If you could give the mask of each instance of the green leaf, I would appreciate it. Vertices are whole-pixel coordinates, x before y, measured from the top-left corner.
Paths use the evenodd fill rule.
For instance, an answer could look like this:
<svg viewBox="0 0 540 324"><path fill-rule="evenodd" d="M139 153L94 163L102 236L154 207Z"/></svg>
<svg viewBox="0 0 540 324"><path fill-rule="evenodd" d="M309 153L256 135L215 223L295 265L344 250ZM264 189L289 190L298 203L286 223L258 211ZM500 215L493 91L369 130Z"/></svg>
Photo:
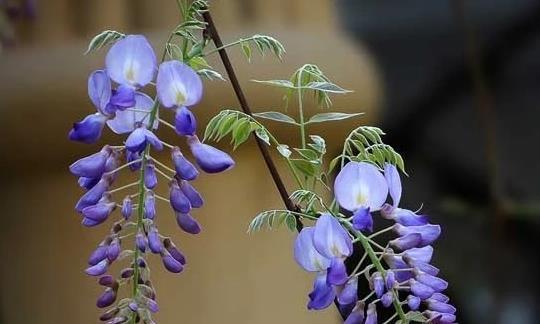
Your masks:
<svg viewBox="0 0 540 324"><path fill-rule="evenodd" d="M259 214L253 219L248 228L248 233L253 233L261 230L264 228L273 229L282 225L286 224L287 228L292 231L296 231L296 218L294 214L286 210L272 210L268 211L265 211Z"/></svg>
<svg viewBox="0 0 540 324"><path fill-rule="evenodd" d="M183 56L181 48L176 44L171 43L167 43L166 48L166 52L169 57L174 60L183 61Z"/></svg>
<svg viewBox="0 0 540 324"><path fill-rule="evenodd" d="M188 62L188 65L192 67L194 70L198 70L206 68L211 68L211 66L207 63L205 59L199 56L194 56L196 57L192 57Z"/></svg>
<svg viewBox="0 0 540 324"><path fill-rule="evenodd" d="M277 146L277 150L278 150L280 154L286 158L289 158L292 153L289 149L288 145L282 144L281 144Z"/></svg>
<svg viewBox="0 0 540 324"><path fill-rule="evenodd" d="M235 149L240 145L246 141L248 139L251 132L251 125L249 121L245 119L240 119L242 120L237 121L233 127L232 137L234 142L234 148L232 149Z"/></svg>
<svg viewBox="0 0 540 324"><path fill-rule="evenodd" d="M331 93L342 94L351 92L353 91L347 90L342 88L337 85L327 81L314 81L316 82L311 82L303 87L303 88L308 89Z"/></svg>
<svg viewBox="0 0 540 324"><path fill-rule="evenodd" d="M106 30L97 35L91 40L85 53L84 54L86 55L93 51L98 50L105 46L113 43L120 39L124 38L125 34L116 31L110 30Z"/></svg>
<svg viewBox="0 0 540 324"><path fill-rule="evenodd" d="M255 135L256 133L257 137L264 141L267 145L270 145L270 140L269 135L265 129L263 128L259 128L255 130Z"/></svg>
<svg viewBox="0 0 540 324"><path fill-rule="evenodd" d="M249 63L250 62L251 62L252 55L252 51L251 47L248 42L242 42L241 45L242 50L245 56Z"/></svg>
<svg viewBox="0 0 540 324"><path fill-rule="evenodd" d="M309 161L317 161L319 158L317 152L311 149L301 149L295 148L294 150L300 154L303 158Z"/></svg>
<svg viewBox="0 0 540 324"><path fill-rule="evenodd" d="M406 319L413 322L426 323L428 322L428 318L425 317L421 312L415 311L409 311L406 315Z"/></svg>
<svg viewBox="0 0 540 324"><path fill-rule="evenodd" d="M308 124L313 123L317 123L329 121L335 121L342 120L362 115L365 113L354 113L352 114L348 113L344 113L334 112L332 113L321 113L313 116L305 123Z"/></svg>
<svg viewBox="0 0 540 324"><path fill-rule="evenodd" d="M321 137L317 135L310 135L310 139L312 140L313 144L307 144L314 149L318 152L322 154L325 154L326 152L326 147L325 140Z"/></svg>
<svg viewBox="0 0 540 324"><path fill-rule="evenodd" d="M251 80L254 82L269 85L284 88L292 89L296 89L296 88L292 82L288 80Z"/></svg>
<svg viewBox="0 0 540 324"><path fill-rule="evenodd" d="M226 79L218 72L214 70L210 69L201 69L196 72L201 76L204 77L209 80L214 81L212 80L217 80L226 81Z"/></svg>
<svg viewBox="0 0 540 324"><path fill-rule="evenodd" d="M294 167L299 171L305 175L309 177L311 177L315 176L316 172L316 168L314 164L308 161L300 159L291 159L291 161Z"/></svg>
<svg viewBox="0 0 540 324"><path fill-rule="evenodd" d="M237 120L237 116L233 115L226 115L220 123L217 130L217 138L218 142L220 140L230 132L231 132L233 126Z"/></svg>
<svg viewBox="0 0 540 324"><path fill-rule="evenodd" d="M298 125L296 121L292 118L282 113L273 111L268 111L270 112L264 112L252 114L256 117L267 119L279 122L291 124Z"/></svg>

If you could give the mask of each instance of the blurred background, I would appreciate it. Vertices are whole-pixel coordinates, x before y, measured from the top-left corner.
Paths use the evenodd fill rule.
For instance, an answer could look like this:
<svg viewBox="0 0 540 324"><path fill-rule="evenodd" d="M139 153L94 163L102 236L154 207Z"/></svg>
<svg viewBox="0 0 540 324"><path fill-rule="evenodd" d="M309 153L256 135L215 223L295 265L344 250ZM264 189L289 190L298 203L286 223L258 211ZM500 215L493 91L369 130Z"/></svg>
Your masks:
<svg viewBox="0 0 540 324"><path fill-rule="evenodd" d="M403 154L410 177L404 181L405 206L413 210L420 207L445 229L436 246L435 262L450 283L449 294L458 308L459 323L538 324L539 292L537 238L540 233L540 187L537 142L539 138L540 2L532 0L452 0L440 1L336 0L212 0L213 17L225 42L256 33L271 34L283 42L288 51L282 63L269 56L247 63L238 49L229 51L254 111L282 110L281 92L248 82L253 79L285 79L304 63L316 63L334 82L356 92L334 99L334 111L366 113L359 123L377 125L387 131L386 141ZM109 134L96 146L86 146L66 140L71 124L94 110L85 92L88 73L103 66L104 52L82 56L91 37L105 29L147 34L157 51L161 51L167 33L177 24L178 16L173 0L95 0L91 1L37 0L35 11L1 15L0 26L3 47L0 56L0 145L2 149L0 161L2 221L0 228L0 324L96 323L99 312L93 305L100 291L94 279L83 275L88 255L107 232L107 227L83 228L73 206L82 192L66 169L70 163L97 150L103 143L120 140ZM313 313L304 309L313 279L296 265L291 255L294 235L284 230L248 235L246 229L252 217L263 209L282 208L282 203L253 142L232 153L238 167L222 175L200 177L195 184L206 198L207 206L193 214L203 225L203 234L193 238L179 232L167 207L162 205L159 223L187 254L189 267L179 276L168 274L154 261L153 275L161 309L155 320L160 323L340 323L335 308ZM239 107L228 82L206 82L206 98L195 110L202 125L220 109ZM324 136L330 144L330 154L337 154L345 136L359 120L310 128L310 133ZM286 126L270 125L275 135L294 146L295 130ZM225 72L216 56L209 60L215 69ZM171 133L167 141L183 146ZM311 115L318 112L314 106L307 109ZM12 1L3 0L0 9Z"/></svg>

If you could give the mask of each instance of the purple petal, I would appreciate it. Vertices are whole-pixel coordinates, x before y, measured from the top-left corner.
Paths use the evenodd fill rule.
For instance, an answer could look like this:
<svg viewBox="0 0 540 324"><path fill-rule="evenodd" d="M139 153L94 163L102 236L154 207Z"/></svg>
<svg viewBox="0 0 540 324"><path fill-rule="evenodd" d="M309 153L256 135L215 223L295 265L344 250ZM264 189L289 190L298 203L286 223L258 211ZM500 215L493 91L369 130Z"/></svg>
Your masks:
<svg viewBox="0 0 540 324"><path fill-rule="evenodd" d="M430 244L438 238L441 233L441 229L439 225L435 225L429 224L417 226L404 226L400 224L395 224L393 230L401 236L405 236L409 234L421 234L421 239L420 246L425 246Z"/></svg>
<svg viewBox="0 0 540 324"><path fill-rule="evenodd" d="M381 215L387 219L391 219L400 224L406 226L413 226L424 225L428 223L428 217L424 215L418 215L410 210L399 208L394 207L386 203L381 210Z"/></svg>
<svg viewBox="0 0 540 324"><path fill-rule="evenodd" d="M402 192L402 187L399 173L396 167L393 164L385 163L384 174L389 189L389 193L392 199L394 208L398 206L401 198Z"/></svg>
<svg viewBox="0 0 540 324"><path fill-rule="evenodd" d="M91 206L96 205L103 196L110 186L110 181L106 178L102 178L93 188L88 191L80 198L75 207L76 210L80 213L87 207Z"/></svg>
<svg viewBox="0 0 540 324"><path fill-rule="evenodd" d="M86 227L93 227L98 225L102 223L102 222L97 221L87 218L83 218L81 224Z"/></svg>
<svg viewBox="0 0 540 324"><path fill-rule="evenodd" d="M81 121L73 124L73 128L69 131L69 139L71 140L89 144L95 143L100 137L104 126L107 119L107 117L99 113L95 113L97 114L89 115Z"/></svg>
<svg viewBox="0 0 540 324"><path fill-rule="evenodd" d="M440 313L455 314L456 310L457 309L453 306L449 304L435 300L432 300L431 298L426 300L426 303L429 310L435 311Z"/></svg>
<svg viewBox="0 0 540 324"><path fill-rule="evenodd" d="M314 246L320 254L330 259L336 258L343 258L351 255L352 251L353 251L351 238L346 230L341 225L338 220L329 214L322 214L316 222L313 238Z"/></svg>
<svg viewBox="0 0 540 324"><path fill-rule="evenodd" d="M99 181L101 179L100 177L92 178L84 177L80 177L78 180L78 182L79 186L87 190L89 190L93 188Z"/></svg>
<svg viewBox="0 0 540 324"><path fill-rule="evenodd" d="M105 221L116 207L115 203L109 202L111 203L106 203L100 202L98 204L84 208L82 211L82 213L85 218L98 223L99 224Z"/></svg>
<svg viewBox="0 0 540 324"><path fill-rule="evenodd" d="M153 220L155 218L156 214L155 199L155 195L153 191L147 191L144 202L144 218L149 219Z"/></svg>
<svg viewBox="0 0 540 324"><path fill-rule="evenodd" d="M145 133L146 139L154 148L155 149L159 151L163 149L163 145L162 143L156 135L151 131L147 129L144 129Z"/></svg>
<svg viewBox="0 0 540 324"><path fill-rule="evenodd" d="M411 267L417 268L419 270L429 274L435 276L439 273L439 269L432 265L428 263L420 262L422 261L413 260L407 257L403 257L403 260Z"/></svg>
<svg viewBox="0 0 540 324"><path fill-rule="evenodd" d="M360 231L365 232L372 232L373 230L373 219L369 207L367 208L360 208L354 212L352 222L354 228Z"/></svg>
<svg viewBox="0 0 540 324"><path fill-rule="evenodd" d="M178 177L184 180L191 181L197 178L199 173L197 169L185 158L178 147L174 147L172 150L172 158L175 168Z"/></svg>
<svg viewBox="0 0 540 324"><path fill-rule="evenodd" d="M146 189L153 189L157 186L158 182L158 181L155 169L155 165L150 161L146 164L144 181Z"/></svg>
<svg viewBox="0 0 540 324"><path fill-rule="evenodd" d="M190 204L192 208L199 208L203 206L204 202L202 197L200 194L189 182L185 181L181 181L180 184L180 188L182 192L189 201Z"/></svg>
<svg viewBox="0 0 540 324"><path fill-rule="evenodd" d="M114 279L111 275L107 275L100 277L98 281L98 284L104 286L108 287L112 287L116 281Z"/></svg>
<svg viewBox="0 0 540 324"><path fill-rule="evenodd" d="M167 108L186 106L189 107L198 103L202 99L203 88L201 79L195 71L185 64L179 61L174 60L165 62L160 65L158 74L156 87L159 99L163 106Z"/></svg>
<svg viewBox="0 0 540 324"><path fill-rule="evenodd" d="M135 130L137 123L142 123L147 129L149 126L149 114L153 108L154 104L153 99L144 93L136 92L135 95L135 102L133 109L144 111L135 111L131 110L117 111L114 118L106 122L108 126L113 132L119 134L129 133ZM152 128L157 129L160 122L156 119Z"/></svg>
<svg viewBox="0 0 540 324"><path fill-rule="evenodd" d="M409 295L407 298L407 304L410 309L414 311L418 310L420 306L421 300L420 298L413 295Z"/></svg>
<svg viewBox="0 0 540 324"><path fill-rule="evenodd" d="M447 303L450 299L449 297L441 293L435 293L429 298L432 300L441 301L439 302Z"/></svg>
<svg viewBox="0 0 540 324"><path fill-rule="evenodd" d="M105 308L113 304L116 300L116 295L117 297L116 291L110 288L107 288L103 294L99 297L96 304L98 308Z"/></svg>
<svg viewBox="0 0 540 324"><path fill-rule="evenodd" d="M411 233L406 235L390 241L389 243L391 246L396 248L402 251L417 247L419 247L421 242L422 242L422 236L418 233Z"/></svg>
<svg viewBox="0 0 540 324"><path fill-rule="evenodd" d="M187 108L184 106L177 109L175 117L175 128L178 135L185 136L190 136L195 135L196 131L197 125L196 119L193 113Z"/></svg>
<svg viewBox="0 0 540 324"><path fill-rule="evenodd" d="M201 232L201 228L199 224L190 214L177 212L176 217L177 223L181 229L188 233L193 234L198 234Z"/></svg>
<svg viewBox="0 0 540 324"><path fill-rule="evenodd" d="M414 262L418 261L426 263L430 263L433 253L433 247L429 246L427 246L420 248L416 248L410 249L404 253L404 259L409 259L413 261Z"/></svg>
<svg viewBox="0 0 540 324"><path fill-rule="evenodd" d="M307 271L314 272L321 272L326 270L330 265L330 259L326 258L319 253L314 247L313 243L314 227L304 227L298 235L295 241L294 250L294 257L296 261L301 267Z"/></svg>
<svg viewBox="0 0 540 324"><path fill-rule="evenodd" d="M171 255L172 257L183 265L187 264L186 263L186 260L184 256L171 240L167 238L163 242L166 249Z"/></svg>
<svg viewBox="0 0 540 324"><path fill-rule="evenodd" d="M88 263L89 265L93 266L97 264L103 260L107 257L107 246L103 245L99 245L92 253L89 258Z"/></svg>
<svg viewBox="0 0 540 324"><path fill-rule="evenodd" d="M136 103L135 98L135 89L130 86L120 85L117 89L113 91L113 94L110 100L110 104L116 106L118 110L124 110L127 108L133 107Z"/></svg>
<svg viewBox="0 0 540 324"><path fill-rule="evenodd" d="M132 152L128 150L126 152L126 158L128 163L138 160L142 157L141 156L139 152ZM139 170L142 164L139 160L139 162L131 164L129 167L131 171L135 171Z"/></svg>
<svg viewBox="0 0 540 324"><path fill-rule="evenodd" d="M378 315L377 313L376 304L374 303L370 303L368 306L366 317L365 324L376 324L378 323L377 316Z"/></svg>
<svg viewBox="0 0 540 324"><path fill-rule="evenodd" d="M455 322L456 320L456 316L452 314L442 313L431 311L426 311L422 313L430 320L430 323L441 324L450 324Z"/></svg>
<svg viewBox="0 0 540 324"><path fill-rule="evenodd" d="M122 269L120 273L120 277L124 279L130 278L132 277L134 273L134 269L132 268L124 268L126 269Z"/></svg>
<svg viewBox="0 0 540 324"><path fill-rule="evenodd" d="M334 285L341 285L345 283L348 279L347 271L346 267L342 258L337 258L337 257L332 259L330 266L327 273L327 280L329 284Z"/></svg>
<svg viewBox="0 0 540 324"><path fill-rule="evenodd" d="M388 290L393 289L396 284L396 277L394 271L390 270L387 270L386 272L385 281L385 285Z"/></svg>
<svg viewBox="0 0 540 324"><path fill-rule="evenodd" d="M435 292L435 290L429 286L419 282L414 279L410 279L409 281L410 287L412 294L420 298L420 299L424 300L431 297Z"/></svg>
<svg viewBox="0 0 540 324"><path fill-rule="evenodd" d="M341 207L350 211L354 211L360 208L370 208L371 211L378 211L384 203L388 194L388 187L385 179L381 172L373 165L365 162L349 162L341 171L336 178L334 186L335 197Z"/></svg>
<svg viewBox="0 0 540 324"><path fill-rule="evenodd" d="M183 265L177 260L167 253L162 255L162 261L165 268L169 271L173 273L180 273L183 269Z"/></svg>
<svg viewBox="0 0 540 324"><path fill-rule="evenodd" d="M95 265L88 268L84 271L89 275L94 276L100 276L106 273L108 266L108 260L106 259L101 261Z"/></svg>
<svg viewBox="0 0 540 324"><path fill-rule="evenodd" d="M106 108L110 101L112 91L110 79L104 70L97 70L90 75L88 81L88 93L91 100L93 104L100 112L104 113Z"/></svg>
<svg viewBox="0 0 540 324"><path fill-rule="evenodd" d="M324 273L320 273L316 278L314 282L314 286L313 290L309 295L310 300L307 306L308 309L319 310L327 308L335 300L336 294L333 287L327 283L326 275Z"/></svg>
<svg viewBox="0 0 540 324"><path fill-rule="evenodd" d="M188 213L191 209L191 205L189 200L184 193L180 188L177 181L175 180L170 182L170 203L172 207L176 212L183 213Z"/></svg>
<svg viewBox="0 0 540 324"><path fill-rule="evenodd" d="M189 145L192 153L195 158L197 163L202 170L208 173L217 173L225 171L231 169L235 164L231 157L226 153L218 149L206 144L201 143L196 136L191 136L188 140Z"/></svg>
<svg viewBox="0 0 540 324"><path fill-rule="evenodd" d="M106 57L106 70L110 78L117 83L135 88L143 87L153 80L157 67L157 60L154 52L151 46L145 37L140 35L130 35L115 43L109 51Z"/></svg>
<svg viewBox="0 0 540 324"><path fill-rule="evenodd" d="M358 293L358 277L355 276L348 280L343 289L337 298L338 303L342 305L348 305L354 303L358 300L357 291Z"/></svg>
<svg viewBox="0 0 540 324"><path fill-rule="evenodd" d="M419 282L424 284L434 289L435 292L441 292L448 288L448 282L442 279L415 269L414 274L415 272L415 279Z"/></svg>
<svg viewBox="0 0 540 324"><path fill-rule="evenodd" d="M123 201L121 212L121 213L125 220L129 220L133 212L133 205L130 196L126 196Z"/></svg>
<svg viewBox="0 0 540 324"><path fill-rule="evenodd" d="M114 262L119 256L121 252L121 248L120 243L118 239L114 239L109 246L107 250L107 257L110 262Z"/></svg>
<svg viewBox="0 0 540 324"><path fill-rule="evenodd" d="M145 253L148 243L148 241L145 235L141 232L138 232L136 236L136 245L140 252Z"/></svg>
<svg viewBox="0 0 540 324"><path fill-rule="evenodd" d="M146 138L145 128L143 127L139 127L132 131L131 133L128 137L125 143L127 150L131 151L132 152L141 152L145 149L147 141Z"/></svg>
<svg viewBox="0 0 540 324"><path fill-rule="evenodd" d="M387 291L389 292L384 293L381 298L381 302L383 306L387 308L391 306L393 302L393 294L391 291Z"/></svg>
<svg viewBox="0 0 540 324"><path fill-rule="evenodd" d="M365 306L363 302L359 301L353 309L345 321L344 324L362 324L364 323L365 313Z"/></svg>
<svg viewBox="0 0 540 324"><path fill-rule="evenodd" d="M370 282L370 284L372 288L375 292L377 298L381 298L385 291L385 282L380 272L375 272L372 276Z"/></svg>
<svg viewBox="0 0 540 324"><path fill-rule="evenodd" d="M157 229L154 227L152 227L149 232L148 235L148 245L151 251L154 253L158 254L162 252L163 247Z"/></svg>

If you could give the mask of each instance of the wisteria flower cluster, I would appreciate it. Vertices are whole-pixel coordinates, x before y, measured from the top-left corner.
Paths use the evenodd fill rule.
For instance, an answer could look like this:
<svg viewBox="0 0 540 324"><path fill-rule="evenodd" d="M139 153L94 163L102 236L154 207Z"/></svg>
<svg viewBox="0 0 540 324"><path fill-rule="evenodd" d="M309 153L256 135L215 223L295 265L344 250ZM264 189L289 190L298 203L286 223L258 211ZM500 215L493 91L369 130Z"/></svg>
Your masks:
<svg viewBox="0 0 540 324"><path fill-rule="evenodd" d="M249 224L249 232L286 225L288 229L298 234L294 246L294 258L303 269L316 274L307 309L322 310L335 303L346 324L401 323L419 322L441 324L456 323L456 310L444 293L448 285L431 262L434 242L441 234L440 226L429 223L428 217L400 206L402 191L400 172L405 172L404 162L400 154L382 140L384 132L377 127L361 126L353 130L344 141L342 153L327 162L327 143L322 136L308 133L312 124L333 122L356 117L362 113L321 112L310 116L306 115L307 92L318 109L329 109L332 105L331 96L349 92L331 81L316 64L306 64L296 70L289 79L257 82L284 89L287 108L296 101L298 119L274 110L252 114L224 49L238 46L250 62L254 47L261 53L270 52L280 59L285 52L282 44L271 36L256 35L223 45L208 11L206 0L177 0L182 19L170 34L160 64L146 37L139 35L127 35L114 31L105 31L90 41L89 52L112 44L106 57L105 68L91 73L88 82L88 93L96 111L75 124L69 134L71 140L92 144L98 141L106 127L118 135L127 135L121 144L107 144L98 152L73 163L70 169L86 191L75 206L84 226L95 227L107 221L117 208L120 212L109 233L90 256L86 273L96 277L105 290L96 303L98 307L107 309L100 319L111 324L130 322L154 323L150 314L158 310L154 286L150 279L148 254L158 255L167 271L178 273L184 269L186 260L180 249L158 230L156 204L161 201L170 205L180 228L190 234L198 234L202 229L190 212L203 206L203 199L191 183L199 174L199 169L207 173L218 173L232 168L235 163L228 154L205 143L210 140L219 141L229 136L235 149L253 135L287 209L264 210ZM221 110L206 126L202 141L197 135L197 123L193 108L203 97L203 84L201 78L226 80L204 58L218 52L223 61L243 110ZM268 120L298 129L300 147L292 147L279 141L262 122ZM289 195L269 153L269 148L274 148L285 163L297 189ZM163 141L157 132L160 125L168 127L185 140L194 161L190 161L179 147ZM155 151L170 150L171 166L158 160ZM129 169L137 181L113 187ZM126 263L118 276L111 275L112 263ZM159 193L160 176L167 180L167 194ZM121 286L131 286L125 297L117 301ZM387 319L379 310L392 307L393 315ZM160 115L174 113L174 122L169 123ZM156 89L154 99L145 93L152 86ZM211 38L218 48L207 49ZM396 237L381 243L392 231ZM332 175L339 165L340 170L333 182ZM351 267L352 259L360 261Z"/></svg>
<svg viewBox="0 0 540 324"><path fill-rule="evenodd" d="M384 307L390 307L394 304L397 312L401 311L401 305L406 305L413 312L424 308L423 316L432 323L454 323L456 308L448 304L449 298L442 293L448 286L447 282L438 277L439 270L430 263L433 252L432 244L439 236L441 232L440 226L429 224L426 216L398 207L402 190L399 172L393 164L386 164L383 175L375 165L365 162L348 162L336 178L334 189L336 200L343 209L352 213L351 217L347 218L327 213L323 214L318 218L314 227L305 227L297 237L294 250L295 259L306 271L317 272L313 290L309 295L308 309L325 309L336 300L344 312L349 313L345 323L377 323L377 303ZM366 265L361 261L349 276L343 261L353 253L353 242L362 242L367 256L375 254L377 262L370 262ZM369 236L364 236L373 231L373 212L378 212L384 218L396 223ZM389 231L395 232L398 236L384 247L372 241L379 235ZM363 276L369 283L370 291L360 300L358 296L358 281ZM385 203L389 192L393 205ZM373 251L372 246L379 247L379 252ZM381 258L387 265L386 269L381 262Z"/></svg>
<svg viewBox="0 0 540 324"><path fill-rule="evenodd" d="M165 61L158 66L155 53L145 36L129 35L115 42L106 56L106 69L93 72L88 79L88 94L97 111L74 124L69 134L69 139L85 143L94 143L99 140L105 126L118 135L126 134L128 138L120 145L106 145L98 152L75 162L70 167L70 171L79 178L79 185L87 191L77 203L75 209L81 216L83 226L94 227L107 221L116 209L120 210L118 219L113 222L110 232L90 256L86 273L99 278L98 283L104 287L104 291L97 301L98 308L109 308L99 319L113 323L122 323L132 319L136 322L152 323L150 313L158 311L155 291L150 278L148 252L160 256L164 267L172 273L180 273L186 264L186 258L170 237L163 236L158 230L157 223L156 205L159 200L170 204L180 228L190 234L198 234L201 230L199 223L190 213L192 209L203 207L203 198L190 182L198 177L199 171L195 165L187 159L180 148L162 141L156 134L159 124L165 124L174 129L178 135L184 137L198 167L209 174L229 170L235 163L227 153L200 142L196 134L196 119L191 109L202 99L203 85L198 73L180 61ZM113 188L124 169L135 172L136 182ZM150 153L170 148L171 168ZM174 126L159 117L159 106L175 112ZM116 276L107 273L112 264L125 259L128 265ZM117 302L118 288L131 283L131 295ZM168 187L168 197L158 194L158 177L163 177ZM154 83L154 79L157 92L156 100L152 99L141 90L145 87Z"/></svg>

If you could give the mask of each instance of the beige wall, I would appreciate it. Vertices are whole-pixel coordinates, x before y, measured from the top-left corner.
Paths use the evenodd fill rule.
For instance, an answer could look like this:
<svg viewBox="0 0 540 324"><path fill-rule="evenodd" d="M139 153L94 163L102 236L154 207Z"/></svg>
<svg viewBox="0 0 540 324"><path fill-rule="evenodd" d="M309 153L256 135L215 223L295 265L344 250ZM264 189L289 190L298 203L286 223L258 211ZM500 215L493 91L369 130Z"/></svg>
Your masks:
<svg viewBox="0 0 540 324"><path fill-rule="evenodd" d="M102 65L103 55L82 56L88 37L105 28L148 33L155 46L159 48L168 29L175 25L174 1L143 1L111 0L88 1L49 0L41 2L40 17L33 26L21 26L22 44L17 48L0 56L0 120L2 156L0 203L3 207L1 233L1 322L10 324L43 323L93 323L98 311L92 306L100 290L93 280L82 273L87 256L108 229L104 226L93 229L82 228L73 207L81 192L66 169L69 162L97 148L67 142L66 135L70 123L93 110L85 95L86 79L89 72ZM238 163L235 169L223 175L201 177L196 184L206 198L207 205L195 214L205 229L199 237L189 237L178 230L167 206L162 206L158 217L161 230L169 233L187 254L189 265L182 275L172 275L162 270L158 259L154 259L153 277L157 288L161 310L157 318L159 323L337 323L335 309L317 313L309 312L304 308L313 276L300 270L293 260L291 247L295 235L282 230L249 236L245 229L257 211L283 206L252 142L233 153ZM380 98L380 84L374 64L366 50L353 46L335 25L335 15L331 0L275 1L255 1L245 10L246 1L216 0L213 4L215 19L226 40L257 33L270 33L282 40L288 52L282 64L269 57L246 64L237 50L231 54L254 110L277 110L281 108L281 93L247 82L251 79L285 78L303 62L317 63L343 86L356 91L352 94L335 100L335 110L368 113L362 122L373 121ZM196 111L202 123L221 108L236 108L237 104L227 82L207 83L207 95ZM342 139L355 122L313 128L311 132L327 136L332 143L331 151L335 153ZM295 135L290 127L271 125L271 129L286 142ZM165 136L170 143L181 141L170 134ZM212 65L222 71L219 61L212 59ZM317 113L315 107L308 107L308 114ZM105 140L119 140L108 135Z"/></svg>

